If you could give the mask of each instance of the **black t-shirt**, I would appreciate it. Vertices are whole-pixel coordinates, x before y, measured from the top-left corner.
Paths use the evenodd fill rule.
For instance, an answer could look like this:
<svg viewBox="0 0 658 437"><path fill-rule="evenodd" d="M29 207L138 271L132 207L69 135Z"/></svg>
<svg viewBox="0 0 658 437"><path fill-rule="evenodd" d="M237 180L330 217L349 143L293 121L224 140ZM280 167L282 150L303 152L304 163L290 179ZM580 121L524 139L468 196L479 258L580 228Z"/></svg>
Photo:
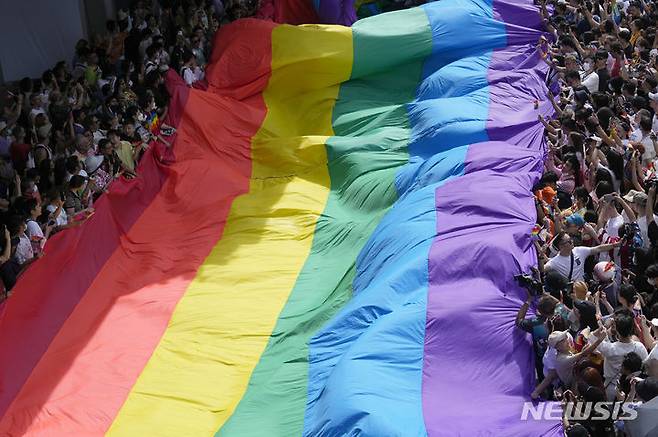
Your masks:
<svg viewBox="0 0 658 437"><path fill-rule="evenodd" d="M603 68L596 71L599 77L599 84L598 91L601 92L608 92L608 82L610 78L610 76L607 70L607 68Z"/></svg>
<svg viewBox="0 0 658 437"><path fill-rule="evenodd" d="M658 247L658 224L656 224L656 222L652 220L648 225L648 235L649 241L652 247Z"/></svg>
<svg viewBox="0 0 658 437"><path fill-rule="evenodd" d="M21 267L18 263L15 258L12 258L0 266L0 277L4 284L6 290L9 291L15 286L17 279L18 275L21 271Z"/></svg>

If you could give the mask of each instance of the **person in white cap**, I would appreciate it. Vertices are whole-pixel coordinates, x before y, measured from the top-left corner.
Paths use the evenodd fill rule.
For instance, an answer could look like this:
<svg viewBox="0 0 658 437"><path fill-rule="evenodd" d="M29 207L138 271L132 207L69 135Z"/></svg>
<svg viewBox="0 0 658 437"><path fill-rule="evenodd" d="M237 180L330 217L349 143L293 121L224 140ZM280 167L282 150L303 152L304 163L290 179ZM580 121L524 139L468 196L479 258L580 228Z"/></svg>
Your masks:
<svg viewBox="0 0 658 437"><path fill-rule="evenodd" d="M591 342L578 353L573 353L573 340L570 334L566 331L555 331L550 334L548 340L549 347L557 351L553 365L558 376L561 382L568 388L572 385L573 379L573 369L576 363L581 359L594 352L598 346L602 343L605 338L605 328L600 327L591 334L597 339Z"/></svg>

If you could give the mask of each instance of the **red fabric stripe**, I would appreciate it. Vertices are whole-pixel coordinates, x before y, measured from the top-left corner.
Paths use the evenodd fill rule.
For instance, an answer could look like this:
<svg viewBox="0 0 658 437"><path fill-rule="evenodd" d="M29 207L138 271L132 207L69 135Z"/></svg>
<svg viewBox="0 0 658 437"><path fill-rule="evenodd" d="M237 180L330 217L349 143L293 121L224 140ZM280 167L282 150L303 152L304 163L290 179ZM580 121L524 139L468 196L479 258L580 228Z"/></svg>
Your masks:
<svg viewBox="0 0 658 437"><path fill-rule="evenodd" d="M0 413L6 413L0 422L0 435L43 433L73 435L102 433L107 430L162 335L176 305L201 264L220 237L233 199L248 190L251 169L249 143L265 118L266 108L261 94L269 78L271 58L271 23L247 20L221 29L216 38L215 66L207 72L211 92L192 91L185 106L175 144L176 158L166 167L149 156L139 171L144 176L138 182L118 184L90 222L80 230L67 232L51 243L46 257L35 265L21 283L0 321L0 349L9 359L0 361ZM245 71L243 49L261 53L258 62ZM245 44L226 53L220 40L239 37ZM246 89L241 83L255 82L259 85ZM229 97L222 93L222 89L231 90Z"/></svg>
<svg viewBox="0 0 658 437"><path fill-rule="evenodd" d="M114 182L109 193L105 195L95 204L96 214L83 226L57 234L48 242L44 258L33 264L20 278L11 298L7 302L0 319L0 392L0 417L4 414L12 400L62 325L71 313L103 266L118 246L120 236L130 229L159 191L166 177L162 165L150 150L144 157L138 168L140 178L131 181L119 180Z"/></svg>

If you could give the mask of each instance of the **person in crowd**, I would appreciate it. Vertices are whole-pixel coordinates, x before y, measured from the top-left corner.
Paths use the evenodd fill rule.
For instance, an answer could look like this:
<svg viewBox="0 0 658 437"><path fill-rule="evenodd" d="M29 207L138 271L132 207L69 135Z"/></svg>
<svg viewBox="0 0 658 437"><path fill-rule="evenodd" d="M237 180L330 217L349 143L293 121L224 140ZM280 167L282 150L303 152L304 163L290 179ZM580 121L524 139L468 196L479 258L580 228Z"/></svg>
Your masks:
<svg viewBox="0 0 658 437"><path fill-rule="evenodd" d="M601 245L594 247L574 247L572 237L565 232L559 232L553 239L551 246L557 252L556 256L550 258L544 267L547 270L555 270L564 276L570 281L582 281L585 276L585 262L588 257L604 252L610 251L620 246L621 242L617 242L610 244Z"/></svg>
<svg viewBox="0 0 658 437"><path fill-rule="evenodd" d="M552 329L549 325L549 319L553 316L558 300L548 294L541 297L537 305L536 315L530 318L526 318L527 311L535 297L528 291L528 298L519 310L516 320L516 326L526 332L531 333L536 360L537 372L540 378L543 378L542 363L542 358L546 352L548 336Z"/></svg>
<svg viewBox="0 0 658 437"><path fill-rule="evenodd" d="M545 28L551 37L538 39L537 50L549 67L547 86L551 112L537 109L538 121L543 125L546 148L544 174L533 190L537 215L533 230L529 234L537 251L538 265L544 285L544 294L528 299L517 315L516 325L528 332L534 348L536 387L527 395L533 399L540 397L568 402L597 400L638 403L641 409L657 396L651 392L658 370L658 228L655 214L658 179L658 35L658 8L646 2L573 2L561 0L537 0ZM613 424L584 420L577 423L566 422L566 435L616 435ZM533 317L525 318L532 301L538 302ZM635 437L633 426L621 427L628 435ZM549 295L558 302L544 310ZM643 396L636 394L643 379L642 386Z"/></svg>

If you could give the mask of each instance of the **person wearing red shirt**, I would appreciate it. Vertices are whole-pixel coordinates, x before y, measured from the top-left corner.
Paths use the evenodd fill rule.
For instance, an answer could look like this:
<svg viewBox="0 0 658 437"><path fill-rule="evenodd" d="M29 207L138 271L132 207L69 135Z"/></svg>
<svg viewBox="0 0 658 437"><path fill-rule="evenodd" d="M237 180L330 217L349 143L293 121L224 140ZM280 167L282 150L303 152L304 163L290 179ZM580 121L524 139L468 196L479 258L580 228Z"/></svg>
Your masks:
<svg viewBox="0 0 658 437"><path fill-rule="evenodd" d="M29 156L32 146L28 143L25 142L25 130L21 127L16 127L14 134L14 140L9 149L12 162L15 170L20 174L22 174L26 167Z"/></svg>

